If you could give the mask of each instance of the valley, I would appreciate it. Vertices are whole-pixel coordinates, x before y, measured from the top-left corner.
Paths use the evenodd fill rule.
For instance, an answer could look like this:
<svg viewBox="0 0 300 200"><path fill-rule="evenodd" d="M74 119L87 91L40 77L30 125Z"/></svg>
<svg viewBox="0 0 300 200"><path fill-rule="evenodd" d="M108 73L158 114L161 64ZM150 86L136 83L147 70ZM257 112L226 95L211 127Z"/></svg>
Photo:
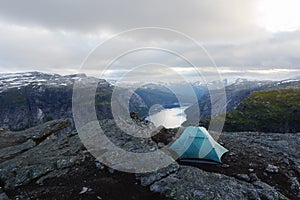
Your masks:
<svg viewBox="0 0 300 200"><path fill-rule="evenodd" d="M2 197L14 199L39 199L43 198L58 199L66 198L81 199L183 199L298 199L300 195L299 179L300 175L300 162L298 154L300 145L299 130L300 80L270 81L238 81L225 87L227 98L226 120L223 133L217 141L230 151L221 158L223 162L212 165L204 164L187 164L177 160L167 167L154 172L143 174L130 174L117 171L102 164L93 157L83 144L75 128L72 113L72 89L76 80L82 79L89 83L97 84L95 99L95 105L99 122L108 138L121 148L133 152L148 152L167 147L174 141L181 129L193 114L194 107L199 106L201 117L200 125L207 126L211 117L219 117L210 115L211 104L207 90L201 84L197 98L199 104L189 104L193 102L184 101L184 107L178 107L178 98L170 91L160 85L147 85L135 91L130 88L123 88L123 95L134 92L129 104L131 119L140 127L160 127L152 138L137 138L124 133L113 120L111 105L111 96L115 87L104 80L88 77L82 74L63 76L33 72L21 74L8 74L0 75L0 104L0 184ZM173 115L175 124L163 128L162 120L171 120ZM156 124L154 119L144 118L150 114L154 116L160 115ZM131 190L124 190L124 185L128 186ZM187 121L180 120L185 114ZM120 191L119 197L114 191ZM88 83L84 88L89 89Z"/></svg>

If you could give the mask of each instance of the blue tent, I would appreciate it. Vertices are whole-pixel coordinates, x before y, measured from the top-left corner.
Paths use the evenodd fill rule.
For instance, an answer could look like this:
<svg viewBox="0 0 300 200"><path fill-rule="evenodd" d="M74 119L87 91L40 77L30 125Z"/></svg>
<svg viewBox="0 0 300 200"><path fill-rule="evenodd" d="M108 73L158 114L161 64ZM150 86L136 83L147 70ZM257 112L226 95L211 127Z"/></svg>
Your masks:
<svg viewBox="0 0 300 200"><path fill-rule="evenodd" d="M227 152L228 150L223 147L215 141L204 127L198 127L190 126L186 128L185 129L184 131L181 135L170 147L170 149L174 151L178 154L180 160L181 159L189 159L194 158L212 160L217 162L221 162L221 158L223 154Z"/></svg>

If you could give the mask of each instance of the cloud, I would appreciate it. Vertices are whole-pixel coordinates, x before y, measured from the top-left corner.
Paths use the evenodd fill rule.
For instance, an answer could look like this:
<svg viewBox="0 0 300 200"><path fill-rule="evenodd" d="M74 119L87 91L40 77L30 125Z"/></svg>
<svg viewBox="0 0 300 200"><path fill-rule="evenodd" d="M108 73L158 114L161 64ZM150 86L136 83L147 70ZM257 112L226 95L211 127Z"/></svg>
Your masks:
<svg viewBox="0 0 300 200"><path fill-rule="evenodd" d="M300 63L300 30L292 32L284 32L273 34L272 38L258 40L258 41L237 45L227 45L211 46L207 48L210 53L215 60L217 64L225 66L235 66L240 68L244 66L244 68L249 67L259 69L287 68L294 68L299 69Z"/></svg>
<svg viewBox="0 0 300 200"><path fill-rule="evenodd" d="M158 27L163 27L175 29L203 41L212 40L240 40L253 37L261 31L254 23L255 15L255 0L225 0L191 0L187 2L182 0L166 0L162 1L158 0L147 1L137 0L125 0L121 1L109 0L92 0L88 1L82 0L62 0L44 1L34 0L20 1L12 0L10 1L1 1L0 14L1 19L13 23L29 26L41 26L49 29L89 33L102 29L110 30L114 33L125 30L138 27L147 27L151 26Z"/></svg>
<svg viewBox="0 0 300 200"><path fill-rule="evenodd" d="M0 72L29 71L35 70L65 74L76 73L87 56L97 45L118 32L137 27L164 27L178 30L202 43L218 66L223 77L258 77L262 79L290 77L299 72L300 58L300 31L273 33L268 32L259 27L256 23L258 17L256 8L257 0L200 0L183 1L179 0L152 1L130 0L117 1L107 0L95 0L85 1L81 0L41 1L36 0L18 1L0 1ZM173 49L194 61L209 76L215 73L212 64L205 53L199 53L199 47L167 32L145 31L118 39L104 52L89 64L96 68L105 66L110 60L106 59L114 55L122 49L129 49L140 45L149 47L162 46L167 49ZM126 68L147 63L161 63L175 68L178 72L190 77L195 77L189 65L180 58L162 51L145 50L133 52L115 62L108 75L116 78L126 72ZM158 79L162 79L162 72L153 70L152 75L158 74ZM139 77L135 72L134 76Z"/></svg>
<svg viewBox="0 0 300 200"><path fill-rule="evenodd" d="M87 38L83 38L76 34L70 33L64 33L60 31L52 31L42 28L33 28L14 25L0 22L0 53L1 51L0 60L0 70L3 72L24 71L41 70L39 71L66 73L74 71L74 69L78 68L91 49L91 48L95 46L91 40Z"/></svg>

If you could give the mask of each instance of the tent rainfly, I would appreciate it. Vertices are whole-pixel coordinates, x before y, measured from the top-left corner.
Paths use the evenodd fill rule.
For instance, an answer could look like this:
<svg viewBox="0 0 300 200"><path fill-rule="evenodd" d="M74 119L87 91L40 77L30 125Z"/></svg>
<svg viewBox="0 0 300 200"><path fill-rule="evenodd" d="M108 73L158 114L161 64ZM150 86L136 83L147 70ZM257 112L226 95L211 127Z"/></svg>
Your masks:
<svg viewBox="0 0 300 200"><path fill-rule="evenodd" d="M228 150L219 144L215 141L204 127L200 127L188 126L190 127L186 127L184 131L181 135L170 147L170 149L174 151L178 154L180 160L181 159L199 159L212 160L217 162L221 162L221 158L223 154L227 152Z"/></svg>

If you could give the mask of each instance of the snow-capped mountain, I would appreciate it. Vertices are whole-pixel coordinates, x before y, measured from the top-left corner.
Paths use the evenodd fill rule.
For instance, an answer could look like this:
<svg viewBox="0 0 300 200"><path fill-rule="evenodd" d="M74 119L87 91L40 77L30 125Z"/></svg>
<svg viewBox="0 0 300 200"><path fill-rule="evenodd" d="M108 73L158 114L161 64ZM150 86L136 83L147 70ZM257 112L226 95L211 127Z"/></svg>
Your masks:
<svg viewBox="0 0 300 200"><path fill-rule="evenodd" d="M37 72L28 72L26 73L20 73L0 74L0 127L6 127L15 130L33 126L49 120L63 118L72 118L72 99L73 87L75 80L83 81L88 84L97 84L98 88L96 95L96 108L100 118L106 118L111 116L110 109L110 103L112 88L106 81L87 76L83 74L78 74L63 76L56 74L49 74Z"/></svg>
<svg viewBox="0 0 300 200"><path fill-rule="evenodd" d="M20 89L22 87L31 85L33 87L41 86L45 85L52 86L71 86L74 82L76 80L85 77L86 79L86 74L78 74L63 76L56 74L51 74L36 72L27 72L25 73L16 73L0 74L0 92L5 90L7 89L16 88Z"/></svg>

